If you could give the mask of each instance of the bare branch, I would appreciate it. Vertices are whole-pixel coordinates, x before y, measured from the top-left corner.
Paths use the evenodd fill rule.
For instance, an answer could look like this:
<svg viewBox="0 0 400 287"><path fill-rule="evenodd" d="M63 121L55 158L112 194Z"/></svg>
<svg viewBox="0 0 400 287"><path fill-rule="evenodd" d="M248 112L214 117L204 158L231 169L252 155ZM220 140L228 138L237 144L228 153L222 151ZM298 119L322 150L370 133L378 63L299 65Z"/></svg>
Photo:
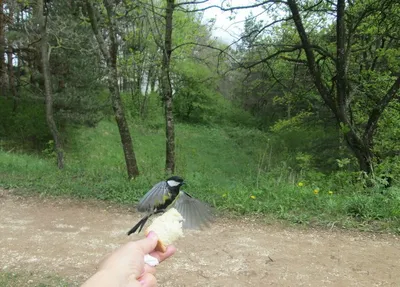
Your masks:
<svg viewBox="0 0 400 287"><path fill-rule="evenodd" d="M194 0L196 1L185 2L181 2L181 3L174 4L174 7L177 7L185 5L193 5L206 3L210 0L204 0L198 1Z"/></svg>
<svg viewBox="0 0 400 287"><path fill-rule="evenodd" d="M249 65L242 65L243 68L248 69L252 68L262 63L264 63L273 58L281 54L286 53L293 52L295 51L303 48L302 45L298 45L296 46L291 47L293 48L282 49L264 58Z"/></svg>
<svg viewBox="0 0 400 287"><path fill-rule="evenodd" d="M275 0L267 0L269 1L264 1L256 4L250 5L240 6L226 7L226 8L221 6L215 5L208 6L203 8L189 10L183 9L179 9L180 11L191 12L189 13L196 12L200 12L213 8L217 8L221 10L222 11L232 11L237 10L254 8L262 6L266 4L272 3L276 4L281 3L285 4L286 3L285 1Z"/></svg>
<svg viewBox="0 0 400 287"><path fill-rule="evenodd" d="M296 63L297 64L307 65L307 61L306 60L296 59L284 56L281 56L280 58L287 61Z"/></svg>

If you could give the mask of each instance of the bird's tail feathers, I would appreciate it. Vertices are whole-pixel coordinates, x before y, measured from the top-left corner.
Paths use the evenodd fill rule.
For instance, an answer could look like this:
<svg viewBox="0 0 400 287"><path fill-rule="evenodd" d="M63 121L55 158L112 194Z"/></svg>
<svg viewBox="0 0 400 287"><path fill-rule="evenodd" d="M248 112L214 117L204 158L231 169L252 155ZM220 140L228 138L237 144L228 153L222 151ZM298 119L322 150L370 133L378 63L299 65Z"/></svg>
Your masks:
<svg viewBox="0 0 400 287"><path fill-rule="evenodd" d="M148 215L147 215L140 220L132 229L128 231L127 235L129 236L130 234L135 233L138 229L138 233L140 233L140 232L150 216L152 215L150 214Z"/></svg>

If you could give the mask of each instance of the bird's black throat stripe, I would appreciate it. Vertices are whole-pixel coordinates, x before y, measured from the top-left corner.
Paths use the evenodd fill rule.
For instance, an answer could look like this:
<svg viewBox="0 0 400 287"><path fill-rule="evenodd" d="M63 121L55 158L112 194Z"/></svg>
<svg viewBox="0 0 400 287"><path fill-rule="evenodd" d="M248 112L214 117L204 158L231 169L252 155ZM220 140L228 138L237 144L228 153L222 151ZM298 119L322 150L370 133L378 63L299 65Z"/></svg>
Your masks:
<svg viewBox="0 0 400 287"><path fill-rule="evenodd" d="M177 192L172 190L167 194L167 197L165 201L161 204L155 207L156 210L166 210L168 207L176 198L179 193L179 189Z"/></svg>

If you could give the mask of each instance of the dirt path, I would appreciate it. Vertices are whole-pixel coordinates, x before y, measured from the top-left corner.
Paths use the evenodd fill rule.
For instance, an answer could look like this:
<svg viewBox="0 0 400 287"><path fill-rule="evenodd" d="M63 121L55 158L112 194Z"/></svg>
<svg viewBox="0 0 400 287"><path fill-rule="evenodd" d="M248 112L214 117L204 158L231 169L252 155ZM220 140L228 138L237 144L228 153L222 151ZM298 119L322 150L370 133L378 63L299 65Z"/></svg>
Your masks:
<svg viewBox="0 0 400 287"><path fill-rule="evenodd" d="M177 255L158 267L158 280L161 286L355 286L400 286L400 239L390 235L374 235L363 233L351 233L293 229L272 225L259 224L253 221L239 221L220 219L206 232L189 232L176 243L178 250ZM80 282L93 273L99 260L112 249L129 240L125 233L140 215L100 203L80 203L70 200L54 200L34 198L20 198L0 190L0 268L7 271L31 271L46 274L56 274Z"/></svg>

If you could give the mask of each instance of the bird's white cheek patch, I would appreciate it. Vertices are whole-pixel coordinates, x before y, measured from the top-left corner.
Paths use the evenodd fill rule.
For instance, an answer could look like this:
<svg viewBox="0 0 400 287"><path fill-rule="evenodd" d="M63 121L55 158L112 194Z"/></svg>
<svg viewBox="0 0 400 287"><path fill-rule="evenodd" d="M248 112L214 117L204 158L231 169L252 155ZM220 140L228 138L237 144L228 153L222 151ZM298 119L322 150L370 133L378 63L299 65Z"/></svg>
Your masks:
<svg viewBox="0 0 400 287"><path fill-rule="evenodd" d="M167 183L169 186L174 187L180 185L180 182L178 182L174 180L168 180Z"/></svg>

